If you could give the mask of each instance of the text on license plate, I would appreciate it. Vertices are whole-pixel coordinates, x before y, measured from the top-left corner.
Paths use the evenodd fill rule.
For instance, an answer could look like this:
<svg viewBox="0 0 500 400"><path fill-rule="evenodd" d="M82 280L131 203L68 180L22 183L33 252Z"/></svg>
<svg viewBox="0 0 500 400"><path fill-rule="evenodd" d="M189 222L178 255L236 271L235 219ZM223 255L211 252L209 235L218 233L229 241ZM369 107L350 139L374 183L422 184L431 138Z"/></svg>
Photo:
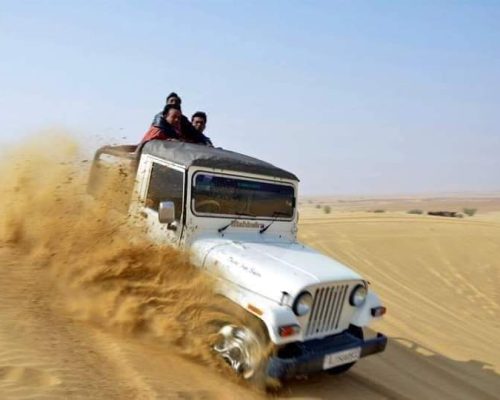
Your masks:
<svg viewBox="0 0 500 400"><path fill-rule="evenodd" d="M329 354L324 357L323 365L323 369L328 369L345 364L357 361L360 357L361 351L361 347L351 349L342 351L335 353Z"/></svg>

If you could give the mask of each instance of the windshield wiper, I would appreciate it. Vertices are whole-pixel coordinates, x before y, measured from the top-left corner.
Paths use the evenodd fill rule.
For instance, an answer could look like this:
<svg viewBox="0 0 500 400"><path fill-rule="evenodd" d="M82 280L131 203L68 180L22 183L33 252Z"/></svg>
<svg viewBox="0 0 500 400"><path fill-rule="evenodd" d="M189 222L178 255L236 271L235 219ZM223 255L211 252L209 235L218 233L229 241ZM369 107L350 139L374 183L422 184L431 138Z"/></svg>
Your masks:
<svg viewBox="0 0 500 400"><path fill-rule="evenodd" d="M218 229L218 232L221 233L233 224L234 222L244 218L236 218L234 219L226 225ZM256 216L250 213L244 213L236 212L235 214L239 216L247 216L254 217Z"/></svg>
<svg viewBox="0 0 500 400"><path fill-rule="evenodd" d="M273 220L267 225L259 230L259 233L262 234L276 221L278 217L282 216L289 217L289 214L284 212L278 211L276 211L272 213Z"/></svg>

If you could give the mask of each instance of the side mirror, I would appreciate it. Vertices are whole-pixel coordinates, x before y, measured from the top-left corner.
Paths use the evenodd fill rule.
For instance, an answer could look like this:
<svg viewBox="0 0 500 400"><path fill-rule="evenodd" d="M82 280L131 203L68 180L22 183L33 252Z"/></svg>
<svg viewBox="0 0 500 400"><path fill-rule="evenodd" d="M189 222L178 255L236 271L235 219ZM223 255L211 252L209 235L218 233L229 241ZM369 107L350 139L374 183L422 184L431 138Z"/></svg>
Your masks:
<svg viewBox="0 0 500 400"><path fill-rule="evenodd" d="M174 222L175 220L175 206L174 202L170 201L163 201L159 203L158 212L159 223L163 223L170 224Z"/></svg>

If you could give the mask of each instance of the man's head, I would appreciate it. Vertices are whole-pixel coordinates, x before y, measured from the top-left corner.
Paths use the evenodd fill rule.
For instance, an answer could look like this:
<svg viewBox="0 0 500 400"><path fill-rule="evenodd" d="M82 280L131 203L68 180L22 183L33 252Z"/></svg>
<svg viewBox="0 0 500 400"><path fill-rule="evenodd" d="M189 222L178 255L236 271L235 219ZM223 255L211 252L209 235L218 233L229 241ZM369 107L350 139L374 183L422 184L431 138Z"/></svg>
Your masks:
<svg viewBox="0 0 500 400"><path fill-rule="evenodd" d="M194 113L191 118L191 122L194 128L200 132L203 133L206 127L207 120L207 116L205 112L197 111L199 112Z"/></svg>
<svg viewBox="0 0 500 400"><path fill-rule="evenodd" d="M169 105L178 105L180 108L180 106L182 102L181 98L174 92L173 92L169 94L166 99L166 104Z"/></svg>
<svg viewBox="0 0 500 400"><path fill-rule="evenodd" d="M172 104L168 104L164 107L163 112L163 116L166 121L175 128L175 129L180 130L180 126L182 114L178 105Z"/></svg>

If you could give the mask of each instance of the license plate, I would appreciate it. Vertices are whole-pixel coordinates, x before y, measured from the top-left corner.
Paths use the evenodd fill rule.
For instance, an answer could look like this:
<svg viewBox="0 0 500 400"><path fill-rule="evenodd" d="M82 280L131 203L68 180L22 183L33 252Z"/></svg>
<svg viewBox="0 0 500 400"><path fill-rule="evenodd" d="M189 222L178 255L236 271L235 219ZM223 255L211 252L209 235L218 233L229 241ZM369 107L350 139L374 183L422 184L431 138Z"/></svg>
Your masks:
<svg viewBox="0 0 500 400"><path fill-rule="evenodd" d="M361 351L361 347L355 348L326 355L323 362L323 369L329 369L338 366L346 364L357 361L360 357Z"/></svg>

